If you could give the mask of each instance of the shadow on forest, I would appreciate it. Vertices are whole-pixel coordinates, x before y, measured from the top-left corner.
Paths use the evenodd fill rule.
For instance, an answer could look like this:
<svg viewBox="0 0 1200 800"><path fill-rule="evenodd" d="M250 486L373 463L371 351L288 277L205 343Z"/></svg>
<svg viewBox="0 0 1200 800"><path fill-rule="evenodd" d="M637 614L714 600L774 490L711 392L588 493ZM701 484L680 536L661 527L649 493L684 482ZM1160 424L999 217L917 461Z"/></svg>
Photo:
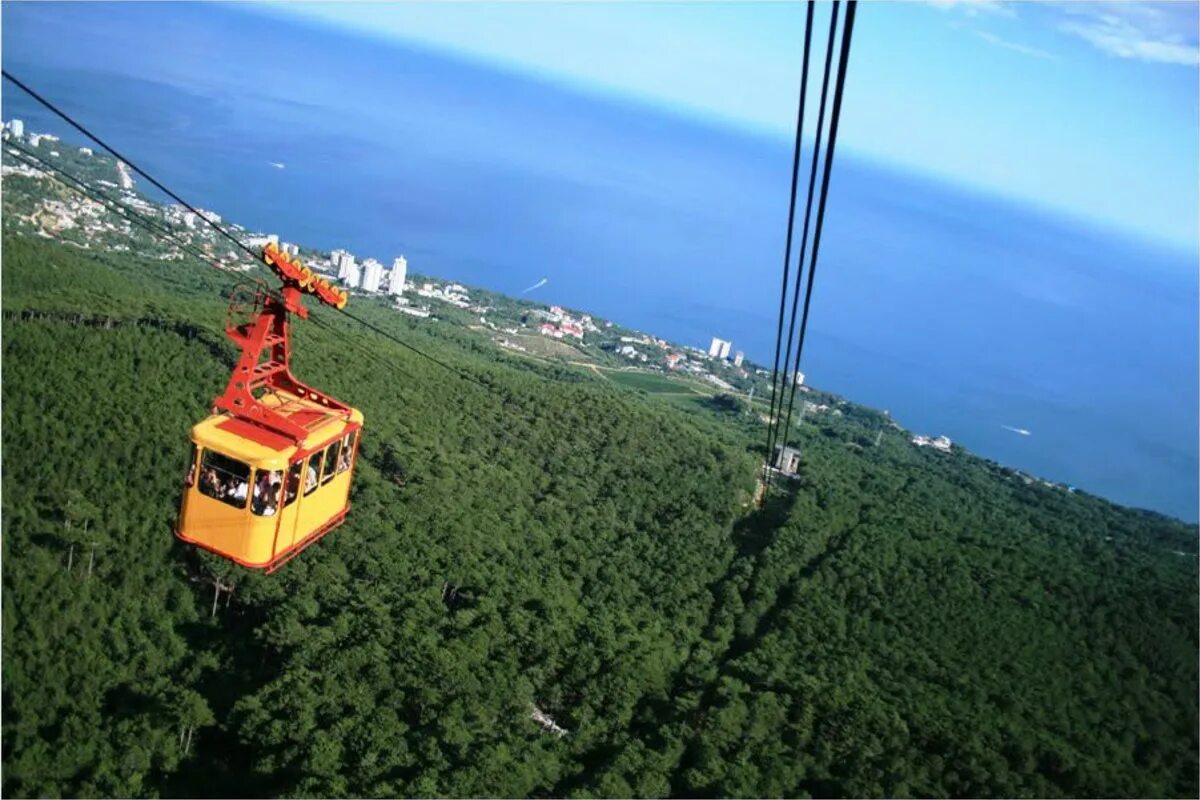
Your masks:
<svg viewBox="0 0 1200 800"><path fill-rule="evenodd" d="M104 697L103 708L106 715L118 718L131 719L162 711L162 702L147 694L137 691L130 683L123 683L108 690Z"/></svg>
<svg viewBox="0 0 1200 800"><path fill-rule="evenodd" d="M776 532L790 516L800 484L785 482L767 497L762 508L757 508L735 521L730 535L736 551L722 576L708 585L712 600L708 618L699 631L711 631L721 611L719 600L725 586L737 580L741 565L748 560L757 568L758 557L775 541ZM701 692L700 707L711 701L712 682L697 681L695 660L697 652L703 649L703 642L697 642L685 662L678 668L666 693L642 697L632 714L629 735L659 749L667 745L661 734L662 729L694 717L694 712L680 710L688 704L679 702L689 694ZM548 796L565 796L592 787L599 771L622 754L624 746L606 741L581 754L578 761L584 766L580 771L558 782ZM729 649L738 641L734 637L711 663L722 665L730 658ZM688 767L685 755L670 777L672 787L677 787L679 774Z"/></svg>
<svg viewBox="0 0 1200 800"><path fill-rule="evenodd" d="M774 542L776 532L788 518L794 505L798 483L784 481L768 494L762 508L756 509L735 522L733 529L733 540L738 549L738 556L744 558L756 558ZM729 576L728 572L720 582L727 580ZM730 564L731 571L735 564Z"/></svg>

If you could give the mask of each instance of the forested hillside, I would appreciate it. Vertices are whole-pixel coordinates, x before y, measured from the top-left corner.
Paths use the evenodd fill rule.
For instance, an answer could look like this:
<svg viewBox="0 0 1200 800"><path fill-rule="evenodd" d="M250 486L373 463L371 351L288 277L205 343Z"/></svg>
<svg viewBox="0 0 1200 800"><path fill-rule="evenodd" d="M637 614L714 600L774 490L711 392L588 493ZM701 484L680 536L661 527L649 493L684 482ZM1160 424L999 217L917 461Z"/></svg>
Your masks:
<svg viewBox="0 0 1200 800"><path fill-rule="evenodd" d="M296 374L363 410L366 424L347 523L269 578L186 548L171 536L189 432L224 385L234 354L221 332L228 275L206 267L6 235L3 244L3 790L6 795L374 796L839 795L1196 796L1197 788L1197 529L1038 483L960 451L947 456L913 448L889 419L853 405L803 424L804 473L755 511L750 502L762 446L761 425L716 403L673 403L609 383L584 370L506 354L459 328L418 324L363 300L357 312L476 378L470 382L324 310L332 329L297 323ZM535 707L567 732L560 736L532 719Z"/></svg>

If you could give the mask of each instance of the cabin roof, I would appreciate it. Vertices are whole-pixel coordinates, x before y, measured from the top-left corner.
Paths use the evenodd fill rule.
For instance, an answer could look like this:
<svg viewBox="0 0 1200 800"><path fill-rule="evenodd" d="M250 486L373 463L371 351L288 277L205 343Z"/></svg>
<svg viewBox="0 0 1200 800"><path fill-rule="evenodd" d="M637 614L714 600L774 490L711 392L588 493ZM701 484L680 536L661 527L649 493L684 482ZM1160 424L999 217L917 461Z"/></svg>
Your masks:
<svg viewBox="0 0 1200 800"><path fill-rule="evenodd" d="M303 454L325 445L342 434L350 424L362 424L363 416L357 409L350 409L348 418L344 412L329 409L314 402L283 391L274 391L261 397L259 401L307 429L308 433L303 442L298 446L288 437L227 412L212 415L193 427L192 438L196 443L249 463L272 469L283 469L296 454Z"/></svg>

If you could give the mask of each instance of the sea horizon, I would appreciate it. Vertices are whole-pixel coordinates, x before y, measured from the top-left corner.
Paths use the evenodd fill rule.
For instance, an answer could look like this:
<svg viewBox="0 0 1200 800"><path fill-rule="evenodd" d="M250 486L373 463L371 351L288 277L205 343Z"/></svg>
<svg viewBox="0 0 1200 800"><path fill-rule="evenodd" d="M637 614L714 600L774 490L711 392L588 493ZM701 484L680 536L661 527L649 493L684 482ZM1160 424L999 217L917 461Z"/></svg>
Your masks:
<svg viewBox="0 0 1200 800"><path fill-rule="evenodd" d="M730 340L758 364L772 364L791 145L769 136L599 98L433 52L295 25L292 38L313 55L312 73L288 74L263 56L255 82L230 98L221 64L189 83L188 68L204 58L190 48L153 80L142 78L134 58L110 47L96 64L77 53L42 55L38 45L75 24L78 37L154 37L149 25L128 15L84 31L96 10L54 21L43 12L19 10L5 28L6 63L190 200L250 228L278 233L284 240L384 259L404 253L415 272L469 283L516 297L577 308L685 345L704 347L711 336ZM1196 254L975 189L838 152L802 370L819 387L883 410L915 432L947 435L980 456L1120 502L1197 521ZM251 58L261 17L227 9L202 17L192 8L155 8L156 19L202 20L199 36L226 36L223 46ZM62 128L8 85L3 115L61 134ZM328 70L355 77L352 86L313 78ZM519 292L544 276L549 282L526 296ZM380 109L380 98L404 99Z"/></svg>

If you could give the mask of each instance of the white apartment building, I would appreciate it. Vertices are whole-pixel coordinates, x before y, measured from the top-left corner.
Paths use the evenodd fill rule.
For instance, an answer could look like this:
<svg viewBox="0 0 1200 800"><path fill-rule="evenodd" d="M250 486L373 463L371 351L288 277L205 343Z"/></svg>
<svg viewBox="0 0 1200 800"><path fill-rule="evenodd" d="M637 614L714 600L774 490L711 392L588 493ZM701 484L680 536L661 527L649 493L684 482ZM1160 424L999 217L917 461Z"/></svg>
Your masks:
<svg viewBox="0 0 1200 800"><path fill-rule="evenodd" d="M728 357L732 344L732 342L713 337L708 352L709 357L724 359Z"/></svg>
<svg viewBox="0 0 1200 800"><path fill-rule="evenodd" d="M402 255L394 259L392 270L389 274L388 285L388 294L397 296L402 294L404 290L407 272L407 263L405 257Z"/></svg>
<svg viewBox="0 0 1200 800"><path fill-rule="evenodd" d="M383 272L383 266L377 259L369 258L363 263L362 287L365 291L378 292L382 278Z"/></svg>

